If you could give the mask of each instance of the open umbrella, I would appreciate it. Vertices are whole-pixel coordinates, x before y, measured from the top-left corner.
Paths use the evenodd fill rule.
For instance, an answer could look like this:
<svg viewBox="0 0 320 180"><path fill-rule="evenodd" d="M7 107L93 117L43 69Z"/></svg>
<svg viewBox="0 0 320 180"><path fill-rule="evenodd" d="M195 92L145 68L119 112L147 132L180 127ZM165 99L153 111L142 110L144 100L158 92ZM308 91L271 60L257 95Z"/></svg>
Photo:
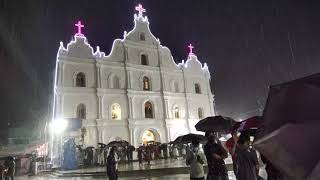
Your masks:
<svg viewBox="0 0 320 180"><path fill-rule="evenodd" d="M190 134L188 134L181 136L177 137L174 142L174 144L185 144L190 143L194 140L198 140L200 142L206 141L206 137L202 135L189 133Z"/></svg>
<svg viewBox="0 0 320 180"><path fill-rule="evenodd" d="M252 117L251 117L242 121L238 122L235 123L231 129L231 132L235 132L236 131L241 132L247 130L258 129L262 122L262 117L260 116L254 116Z"/></svg>
<svg viewBox="0 0 320 180"><path fill-rule="evenodd" d="M206 117L206 118L199 121L195 126L196 130L206 132L206 131L223 132L228 132L236 121L229 117L219 116L212 116L210 117Z"/></svg>
<svg viewBox="0 0 320 180"><path fill-rule="evenodd" d="M129 145L130 144L126 141L122 140L120 141L112 141L107 144L107 147L114 147L112 146L120 147L124 147Z"/></svg>
<svg viewBox="0 0 320 180"><path fill-rule="evenodd" d="M311 153L314 152L320 152L320 145L319 143L320 135L319 131L320 127L320 115L319 111L320 103L320 73L286 83L273 86L270 87L269 93L265 109L263 115L263 122L257 132L256 139L253 146L261 152L269 161L290 179L294 180L309 179L315 180L317 175L315 174L320 174L318 166L320 157L320 153Z"/></svg>

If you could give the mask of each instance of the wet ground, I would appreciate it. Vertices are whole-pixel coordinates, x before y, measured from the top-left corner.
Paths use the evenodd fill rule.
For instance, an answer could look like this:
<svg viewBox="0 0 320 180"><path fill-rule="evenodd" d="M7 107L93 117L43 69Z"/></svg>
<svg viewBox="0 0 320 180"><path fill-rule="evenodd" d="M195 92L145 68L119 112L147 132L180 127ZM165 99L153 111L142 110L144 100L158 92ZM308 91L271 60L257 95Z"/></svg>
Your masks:
<svg viewBox="0 0 320 180"><path fill-rule="evenodd" d="M184 159L181 158L177 160L173 159L159 160L152 161L150 166L145 164L141 166L136 162L129 164L119 164L118 170L120 171L119 176L119 180L180 180L189 179L188 168L185 163ZM98 179L96 180L104 179L108 179L103 175L105 175L106 167L92 167L90 168L85 168L69 171L58 171L53 173L40 175L41 176L28 176L18 177L15 179L22 180L85 180ZM233 171L229 171L229 180L235 180L234 176ZM265 172L263 167L260 171L262 177L266 177ZM231 159L226 159L226 164L231 166ZM63 175L63 177L56 176L58 175L56 174Z"/></svg>
<svg viewBox="0 0 320 180"><path fill-rule="evenodd" d="M123 177L119 177L119 180L183 180L188 179L190 178L189 174L181 174L177 175L164 176L150 177ZM17 178L15 179L22 180L99 180L106 179L108 178L101 177L97 178L91 177L81 177L63 178L58 178L52 177L49 175L43 175L45 176L27 177L28 176L22 177ZM229 172L229 180L235 180L235 178L233 174L233 172Z"/></svg>

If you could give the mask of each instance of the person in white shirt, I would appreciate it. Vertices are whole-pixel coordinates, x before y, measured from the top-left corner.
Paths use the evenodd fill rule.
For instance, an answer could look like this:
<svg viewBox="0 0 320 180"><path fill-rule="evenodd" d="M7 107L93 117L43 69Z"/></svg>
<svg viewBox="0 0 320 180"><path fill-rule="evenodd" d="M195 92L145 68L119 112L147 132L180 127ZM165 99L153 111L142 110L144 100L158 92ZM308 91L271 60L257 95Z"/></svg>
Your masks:
<svg viewBox="0 0 320 180"><path fill-rule="evenodd" d="M187 152L186 159L186 164L189 165L190 165L190 180L205 180L204 168L203 167L206 162L206 158L204 154L199 148L199 141L195 140L192 141L193 148L189 151Z"/></svg>

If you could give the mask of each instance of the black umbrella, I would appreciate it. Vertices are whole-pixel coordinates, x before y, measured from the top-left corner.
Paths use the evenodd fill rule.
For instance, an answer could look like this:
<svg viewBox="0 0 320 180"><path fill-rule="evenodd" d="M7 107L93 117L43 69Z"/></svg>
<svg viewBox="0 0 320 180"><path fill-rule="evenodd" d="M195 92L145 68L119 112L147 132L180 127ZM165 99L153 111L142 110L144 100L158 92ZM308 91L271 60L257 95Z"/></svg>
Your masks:
<svg viewBox="0 0 320 180"><path fill-rule="evenodd" d="M207 117L206 118L199 121L195 126L196 130L204 132L210 131L219 132L228 132L232 127L235 122L236 124L236 121L229 117L220 116L219 114L219 116L215 116Z"/></svg>
<svg viewBox="0 0 320 180"><path fill-rule="evenodd" d="M202 135L189 133L189 134L177 137L174 142L174 144L185 144L190 143L194 140L196 140L200 142L206 141L206 137Z"/></svg>
<svg viewBox="0 0 320 180"><path fill-rule="evenodd" d="M260 151L269 161L290 179L294 180L307 179L320 179L315 176L320 173L319 163L320 155L320 145L319 143L320 135L319 131L320 127L320 115L319 111L320 103L320 74L316 74L311 76L303 78L286 83L281 84L270 87L269 93L265 109L263 115L263 122L257 131L256 139L253 146Z"/></svg>
<svg viewBox="0 0 320 180"><path fill-rule="evenodd" d="M122 140L120 141L112 141L107 144L107 147L114 147L112 146L120 147L124 147L129 145L130 144L126 141Z"/></svg>

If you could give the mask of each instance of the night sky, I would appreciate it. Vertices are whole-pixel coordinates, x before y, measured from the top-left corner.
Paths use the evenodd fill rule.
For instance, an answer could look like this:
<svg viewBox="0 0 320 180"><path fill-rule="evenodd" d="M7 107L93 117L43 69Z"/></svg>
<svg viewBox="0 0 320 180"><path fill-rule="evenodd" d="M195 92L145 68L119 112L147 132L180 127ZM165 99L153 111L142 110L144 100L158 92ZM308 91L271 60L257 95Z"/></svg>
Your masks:
<svg viewBox="0 0 320 180"><path fill-rule="evenodd" d="M264 107L269 85L320 72L320 23L319 4L311 1L301 1L297 2L284 0L200 0L196 1L182 0L141 1L129 0L103 0L99 1L87 0L66 1L40 0L0 0L0 111L1 115L0 122L1 127L5 127L9 119L11 126L25 126L36 122L35 120L48 114L48 106L49 96L52 86L52 75L54 70L55 60L60 40L67 44L71 39L75 31L74 23L80 19L85 24L84 33L93 47L100 46L101 50L109 54L113 40L117 38L123 38L123 31L130 31L133 27L134 6L140 3L146 8L151 30L154 35L160 39L161 43L170 49L176 62L186 59L188 42L194 43L195 52L201 62L207 62L212 75L211 87L216 99L216 109L219 114L230 116L237 119L259 114L259 108Z"/></svg>

